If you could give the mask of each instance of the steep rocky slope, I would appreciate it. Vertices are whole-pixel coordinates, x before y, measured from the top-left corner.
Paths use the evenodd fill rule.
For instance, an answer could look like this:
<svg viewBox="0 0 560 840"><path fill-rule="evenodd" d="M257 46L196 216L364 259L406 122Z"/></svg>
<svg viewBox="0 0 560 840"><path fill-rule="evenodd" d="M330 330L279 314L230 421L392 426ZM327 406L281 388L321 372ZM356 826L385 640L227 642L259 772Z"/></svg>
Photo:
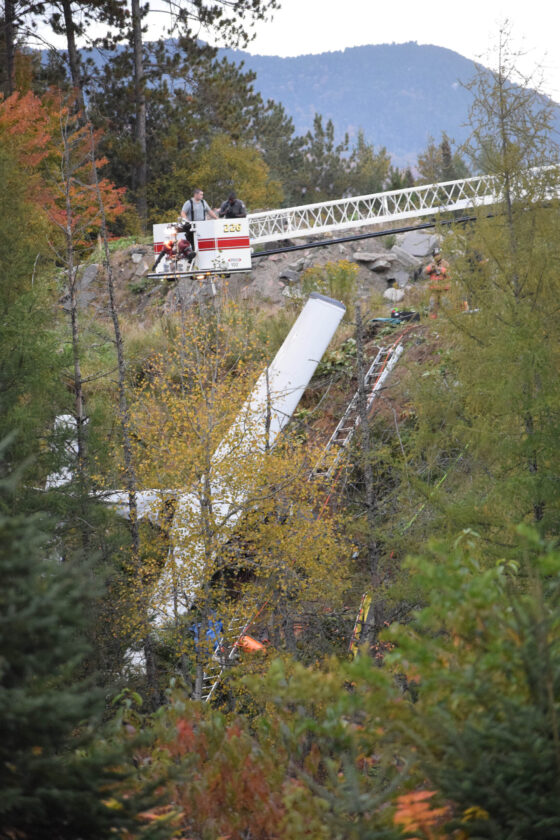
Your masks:
<svg viewBox="0 0 560 840"><path fill-rule="evenodd" d="M302 277L307 269L343 260L355 263L358 267L358 283L361 297L369 302L375 300L379 315L389 314L392 308L416 306L423 295L422 270L437 242L436 235L420 231L402 235L309 248L261 257L255 254L251 273L218 280L231 296L274 310L280 309L293 299L301 296ZM172 283L148 277L153 263L152 246L143 244L134 244L113 250L111 260L115 285L117 307L124 317L135 319L139 327L194 301L198 296L208 297L213 294L212 284L207 280L200 282L189 277ZM106 285L102 263L93 262L79 269L79 307L95 317L103 318L107 311Z"/></svg>

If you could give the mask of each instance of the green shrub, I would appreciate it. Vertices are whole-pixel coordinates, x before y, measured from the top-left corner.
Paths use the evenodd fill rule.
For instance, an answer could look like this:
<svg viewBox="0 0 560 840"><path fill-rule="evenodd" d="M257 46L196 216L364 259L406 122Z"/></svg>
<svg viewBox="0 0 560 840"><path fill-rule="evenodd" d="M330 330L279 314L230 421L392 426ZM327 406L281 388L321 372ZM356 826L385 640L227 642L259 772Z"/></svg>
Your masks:
<svg viewBox="0 0 560 840"><path fill-rule="evenodd" d="M357 284L358 265L343 259L337 262L330 262L323 266L311 267L302 274L302 290L305 297L312 292L317 292L340 301L345 304L347 311L347 318L352 319L354 315L354 306Z"/></svg>

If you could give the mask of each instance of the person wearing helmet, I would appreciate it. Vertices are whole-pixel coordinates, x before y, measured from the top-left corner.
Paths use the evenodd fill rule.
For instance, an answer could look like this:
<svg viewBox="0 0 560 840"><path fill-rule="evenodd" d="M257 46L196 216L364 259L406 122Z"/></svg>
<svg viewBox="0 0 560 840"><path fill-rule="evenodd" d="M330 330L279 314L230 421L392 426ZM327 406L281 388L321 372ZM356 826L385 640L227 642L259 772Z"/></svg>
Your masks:
<svg viewBox="0 0 560 840"><path fill-rule="evenodd" d="M449 267L448 263L442 258L442 254L440 248L434 248L432 261L424 268L424 274L433 282L438 282L447 278Z"/></svg>
<svg viewBox="0 0 560 840"><path fill-rule="evenodd" d="M424 268L424 273L430 281L430 289L432 293L430 300L430 318L437 318L437 312L441 303L442 295L450 289L449 279L448 275L449 265L443 258L439 248L435 248L433 252L433 260Z"/></svg>

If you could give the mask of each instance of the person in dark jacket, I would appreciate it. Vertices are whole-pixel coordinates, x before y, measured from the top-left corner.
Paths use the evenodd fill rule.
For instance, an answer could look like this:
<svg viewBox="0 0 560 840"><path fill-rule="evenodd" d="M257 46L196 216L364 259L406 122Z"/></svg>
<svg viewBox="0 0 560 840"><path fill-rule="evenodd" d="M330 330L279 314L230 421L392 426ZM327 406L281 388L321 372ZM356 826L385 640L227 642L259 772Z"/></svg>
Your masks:
<svg viewBox="0 0 560 840"><path fill-rule="evenodd" d="M231 192L226 201L223 202L218 212L219 217L229 219L246 217L247 213L246 207L242 201L238 199L235 192Z"/></svg>

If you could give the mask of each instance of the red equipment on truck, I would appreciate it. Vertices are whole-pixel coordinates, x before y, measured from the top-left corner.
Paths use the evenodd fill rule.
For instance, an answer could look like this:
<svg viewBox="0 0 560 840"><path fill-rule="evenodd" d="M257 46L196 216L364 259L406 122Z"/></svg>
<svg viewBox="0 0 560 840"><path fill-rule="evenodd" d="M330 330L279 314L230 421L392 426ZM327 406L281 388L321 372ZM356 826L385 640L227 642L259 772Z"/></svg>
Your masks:
<svg viewBox="0 0 560 840"><path fill-rule="evenodd" d="M190 276L205 276L249 272L251 268L251 249L249 235L249 223L247 217L236 219L223 219L188 222L182 219L172 224L157 224L153 226L155 263L149 277L156 277L162 280L172 280Z"/></svg>

